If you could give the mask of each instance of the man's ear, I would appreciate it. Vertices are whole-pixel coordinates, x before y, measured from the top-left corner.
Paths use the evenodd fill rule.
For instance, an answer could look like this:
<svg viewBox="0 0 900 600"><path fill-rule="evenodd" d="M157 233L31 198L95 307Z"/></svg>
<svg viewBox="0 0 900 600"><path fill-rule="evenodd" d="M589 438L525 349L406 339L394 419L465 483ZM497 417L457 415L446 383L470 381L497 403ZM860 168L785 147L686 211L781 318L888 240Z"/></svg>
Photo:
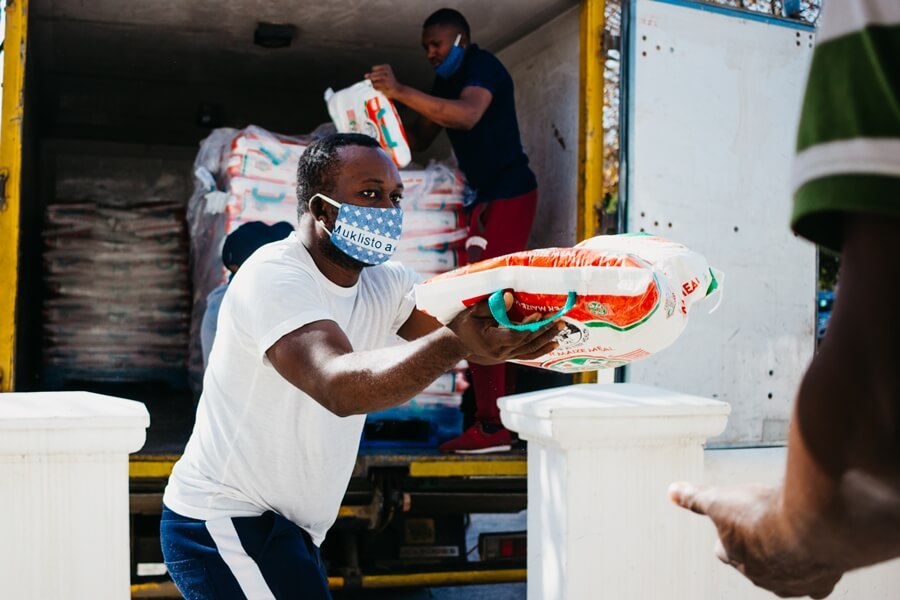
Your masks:
<svg viewBox="0 0 900 600"><path fill-rule="evenodd" d="M308 200L308 213L312 216L314 220L318 220L325 215L325 201L317 194Z"/></svg>
<svg viewBox="0 0 900 600"><path fill-rule="evenodd" d="M310 214L315 222L321 222L326 229L326 230L330 228L329 224L337 217L338 208L332 206L319 195L314 195L309 202L307 214ZM328 216L328 206L333 209L335 214L333 219Z"/></svg>

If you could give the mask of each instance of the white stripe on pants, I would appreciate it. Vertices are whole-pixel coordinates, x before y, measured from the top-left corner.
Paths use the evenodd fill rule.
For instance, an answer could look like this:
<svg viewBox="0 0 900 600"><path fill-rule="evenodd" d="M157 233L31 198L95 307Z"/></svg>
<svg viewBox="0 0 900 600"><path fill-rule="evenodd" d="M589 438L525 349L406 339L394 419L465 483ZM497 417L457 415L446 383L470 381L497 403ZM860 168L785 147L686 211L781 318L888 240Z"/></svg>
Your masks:
<svg viewBox="0 0 900 600"><path fill-rule="evenodd" d="M206 521L206 528L216 545L221 557L231 571L248 600L275 600L275 597L268 586L258 566L252 558L245 552L231 518L220 518Z"/></svg>

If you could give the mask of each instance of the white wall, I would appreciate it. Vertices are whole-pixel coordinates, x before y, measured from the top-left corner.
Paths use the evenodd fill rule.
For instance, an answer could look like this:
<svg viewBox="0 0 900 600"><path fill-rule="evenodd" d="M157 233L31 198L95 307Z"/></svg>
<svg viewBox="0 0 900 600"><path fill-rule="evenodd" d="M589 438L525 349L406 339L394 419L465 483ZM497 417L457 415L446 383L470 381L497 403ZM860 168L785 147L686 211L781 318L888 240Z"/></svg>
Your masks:
<svg viewBox="0 0 900 600"><path fill-rule="evenodd" d="M572 246L575 242L577 198L579 86L579 51L580 7L576 6L537 30L500 51L497 55L512 75L516 88L517 113L523 143L537 177L539 188L538 210L528 247Z"/></svg>

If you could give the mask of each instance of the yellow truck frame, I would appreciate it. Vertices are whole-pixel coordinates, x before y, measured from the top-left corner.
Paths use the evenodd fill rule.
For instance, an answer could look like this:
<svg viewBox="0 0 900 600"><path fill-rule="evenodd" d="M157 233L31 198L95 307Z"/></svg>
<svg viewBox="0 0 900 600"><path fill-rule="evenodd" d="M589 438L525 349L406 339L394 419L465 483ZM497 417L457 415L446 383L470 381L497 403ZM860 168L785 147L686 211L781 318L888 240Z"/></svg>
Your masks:
<svg viewBox="0 0 900 600"><path fill-rule="evenodd" d="M0 294L0 392L15 391L17 293L19 282L22 141L25 71L27 56L28 0L7 0L3 66L2 129L0 133ZM599 209L605 192L602 167L603 143L602 118L605 56L602 50L605 0L583 0L581 7L580 55L579 146L577 239L584 239L597 234ZM478 504L476 512L491 512L489 504L501 510L525 504L524 492L515 491L501 498L479 490L478 483L489 480L511 483L514 488L524 490L527 469L525 454L465 458L398 454L382 454L359 458L356 476L362 480L381 470L394 472L406 482L431 482L435 490L441 490L441 482L459 486L469 484L472 491L457 496ZM512 566L487 570L468 569L406 574L339 576L329 578L332 589L448 585L525 581L525 568ZM130 463L131 515L158 514L161 504L161 491L177 456L134 455ZM383 517L384 503L377 492L367 504L345 500L338 519L365 522L374 527ZM169 581L133 585L132 597L179 597ZM414 503L426 498L429 492L410 492L410 501Z"/></svg>

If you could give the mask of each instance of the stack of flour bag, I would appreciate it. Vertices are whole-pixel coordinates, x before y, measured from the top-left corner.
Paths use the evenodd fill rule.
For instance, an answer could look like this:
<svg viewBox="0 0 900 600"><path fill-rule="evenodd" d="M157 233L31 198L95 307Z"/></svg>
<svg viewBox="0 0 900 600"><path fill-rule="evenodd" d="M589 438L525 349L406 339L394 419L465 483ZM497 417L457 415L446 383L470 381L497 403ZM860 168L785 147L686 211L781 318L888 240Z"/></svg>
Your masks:
<svg viewBox="0 0 900 600"><path fill-rule="evenodd" d="M285 221L297 227L296 172L299 158L320 132L334 131L326 125L309 135L297 136L280 135L255 126L240 130L225 128L214 130L202 143L194 164L195 187L187 209L190 237L193 292L189 369L192 385L197 393L202 385L202 353L200 345L200 328L208 294L227 279L227 273L221 259L221 250L226 236L244 223L258 221L269 224ZM463 211L464 181L458 170L444 163L433 162L425 168L407 168L400 171L405 188L401 205L404 211L404 229L400 248L394 257L427 278L452 270L461 264L467 232ZM370 415L363 445L392 445L405 439L408 445L434 446L461 433L462 419L459 407L464 384L461 367L440 378L422 394L403 406Z"/></svg>
<svg viewBox="0 0 900 600"><path fill-rule="evenodd" d="M178 192L173 189L111 189L98 186L74 200L59 197L46 208L43 232L43 291L42 379L51 390L73 381L100 381L131 382L153 380L182 381L187 348L190 299L187 274L188 266L183 203L170 200Z"/></svg>

